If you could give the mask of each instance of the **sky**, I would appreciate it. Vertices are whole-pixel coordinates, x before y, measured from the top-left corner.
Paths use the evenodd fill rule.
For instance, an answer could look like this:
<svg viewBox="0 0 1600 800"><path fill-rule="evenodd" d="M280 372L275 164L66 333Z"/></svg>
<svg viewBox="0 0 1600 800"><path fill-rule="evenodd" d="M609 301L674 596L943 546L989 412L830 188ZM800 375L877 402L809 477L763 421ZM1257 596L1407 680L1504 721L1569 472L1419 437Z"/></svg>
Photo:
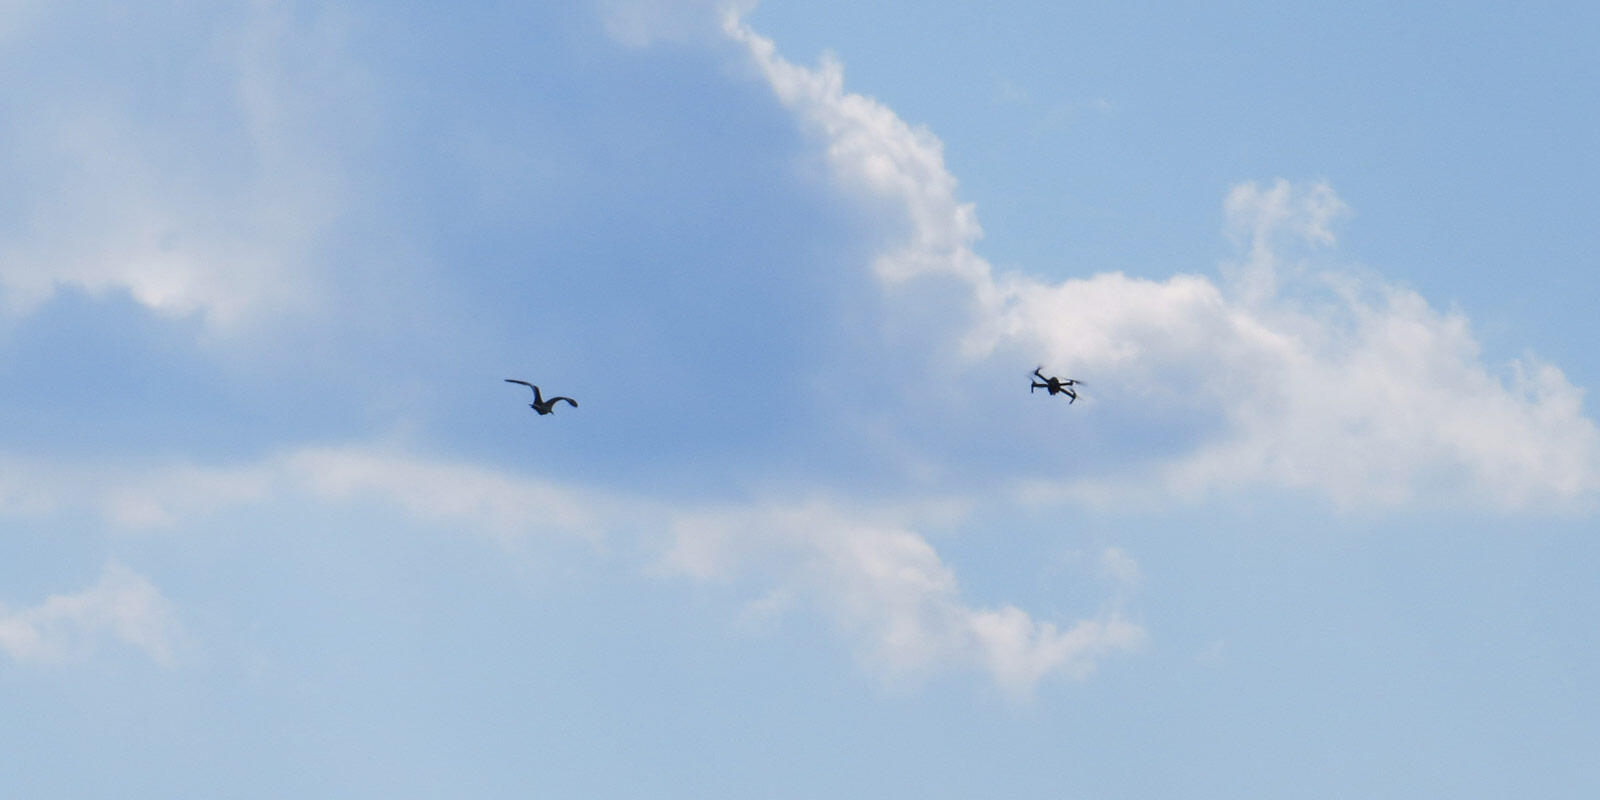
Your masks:
<svg viewBox="0 0 1600 800"><path fill-rule="evenodd" d="M1600 12L1579 3L1425 9L1361 3L1320 10L1265 3L1077 5L745 0L561 0L547 3L0 3L0 647L0 788L24 797L1592 797L1600 787L1599 431L1594 420L1600 237L1592 222ZM1076 402L1026 391L1034 367L1084 381ZM580 403L537 416L520 378Z"/></svg>

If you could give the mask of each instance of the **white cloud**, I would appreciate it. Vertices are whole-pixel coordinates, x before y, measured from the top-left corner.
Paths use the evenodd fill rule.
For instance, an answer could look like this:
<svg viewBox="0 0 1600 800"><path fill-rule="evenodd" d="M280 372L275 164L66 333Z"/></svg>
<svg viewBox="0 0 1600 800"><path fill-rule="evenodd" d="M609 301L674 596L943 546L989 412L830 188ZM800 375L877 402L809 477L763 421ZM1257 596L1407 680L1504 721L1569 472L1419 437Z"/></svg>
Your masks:
<svg viewBox="0 0 1600 800"><path fill-rule="evenodd" d="M1600 487L1600 436L1582 409L1582 393L1555 367L1527 357L1499 374L1486 366L1464 317L1437 311L1413 291L1343 272L1314 269L1309 254L1337 243L1331 226L1347 209L1327 184L1240 183L1226 197L1229 232L1245 253L1238 263L1224 265L1225 284L1191 273L1156 281L1109 273L1051 283L1020 273L998 273L971 248L981 235L972 204L960 202L936 137L906 123L880 101L844 91L841 67L830 58L814 69L787 62L769 41L730 15L724 30L747 51L773 91L817 141L839 186L876 210L890 209L900 225L899 235L874 262L875 272L890 291L919 276L948 276L965 285L969 300L953 322L966 330L956 350L971 363L994 358L1048 365L1094 386L1081 413L1093 414L1098 399L1116 403L1118 414L1135 415L1176 408L1200 414L1211 428L1208 437L1184 451L1158 453L1132 478L1058 481L1046 475L1030 483L1034 494L1086 498L1187 495L1257 486L1313 490L1347 505L1389 505L1419 501L1456 501L1510 508L1588 503Z"/></svg>
<svg viewBox="0 0 1600 800"><path fill-rule="evenodd" d="M673 544L663 563L671 571L704 580L754 574L778 588L756 602L764 613L773 605L807 597L862 641L869 663L893 679L952 664L983 668L1005 691L1025 697L1041 679L1052 675L1085 678L1105 656L1139 649L1146 637L1143 628L1114 612L1062 626L1035 618L1017 607L979 608L963 602L956 577L927 540L892 517L845 513L828 503L770 505L679 515L673 525Z"/></svg>
<svg viewBox="0 0 1600 800"><path fill-rule="evenodd" d="M860 640L868 661L890 678L908 677L951 663L984 669L1006 690L1022 697L1047 676L1086 677L1105 656L1137 649L1146 637L1142 628L1113 611L1064 626L1040 620L1013 606L981 608L964 603L954 573L912 524L955 525L964 511L964 504L946 499L879 505L868 511L847 511L828 503L751 502L710 510L638 497L591 492L534 477L509 475L472 464L431 460L388 447L353 446L304 448L245 465L168 467L89 472L42 464L9 462L37 478L27 488L49 498L72 494L97 506L111 525L139 530L190 527L227 508L261 506L279 502L368 503L397 510L416 521L487 535L506 546L532 536L560 536L595 542L624 535L642 537L638 549L664 553L655 569L703 581L749 578L762 584L764 595L746 611L746 622L759 622L790 608L816 607ZM27 650L36 625L17 622L6 633L18 653ZM1119 580L1138 570L1130 558L1107 552ZM52 503L9 512L48 513ZM129 584L120 572L116 586Z"/></svg>
<svg viewBox="0 0 1600 800"><path fill-rule="evenodd" d="M796 65L778 55L774 42L758 35L731 13L725 20L725 33L745 46L778 98L797 113L803 126L822 140L833 177L852 192L892 207L902 218L904 240L874 261L876 274L892 284L930 273L948 273L963 278L977 288L990 284L990 266L969 247L981 234L973 204L956 200L956 180L944 166L941 142L926 128L909 126L888 107L868 97L844 91L842 65L829 56L815 70Z"/></svg>
<svg viewBox="0 0 1600 800"><path fill-rule="evenodd" d="M249 466L204 468L181 466L99 478L90 490L113 523L136 527L177 526L232 505L267 503L285 497L306 497L326 502L374 502L397 509L420 521L484 532L507 544L519 537L552 534L597 539L626 532L671 543L661 564L668 572L706 581L756 575L767 582L766 595L746 615L753 620L805 602L819 607L864 643L870 661L892 677L911 675L950 662L985 668L1002 687L1023 696L1046 675L1087 676L1103 656L1136 649L1145 639L1142 628L1114 613L1064 626L1035 619L1016 607L976 608L963 604L954 574L925 539L905 525L920 518L948 523L963 507L946 500L883 506L873 512L848 514L828 504L753 503L708 512L632 497L601 495L530 477L513 477L476 465L435 461L384 448L350 446L301 449Z"/></svg>
<svg viewBox="0 0 1600 800"><path fill-rule="evenodd" d="M1224 273L1232 279L1234 294L1246 305L1268 301L1277 294L1279 275L1285 269L1279 254L1304 244L1331 247L1337 242L1331 227L1334 221L1349 211L1327 183L1319 182L1298 189L1281 178L1266 189L1252 182L1238 184L1229 191L1224 204L1228 233L1248 255L1239 265L1224 265Z"/></svg>
<svg viewBox="0 0 1600 800"><path fill-rule="evenodd" d="M77 593L52 595L38 605L14 610L0 604L0 649L19 663L50 663L89 655L102 639L111 638L141 651L160 664L171 664L182 633L172 605L148 579L117 563L107 565L98 583Z"/></svg>
<svg viewBox="0 0 1600 800"><path fill-rule="evenodd" d="M1589 502L1600 482L1597 432L1582 410L1582 394L1558 369L1529 357L1512 363L1506 377L1493 374L1482 362L1479 347L1462 315L1438 312L1413 291L1340 273L1313 274L1293 285L1298 296L1270 288L1284 279L1278 252L1259 243L1284 235L1284 227L1313 235L1318 226L1301 214L1254 233L1240 292L1191 275L1155 283L1108 274L1051 285L1017 278L1006 287L1004 303L975 338L978 353L1006 347L1028 349L1115 394L1120 401L1153 405L1183 403L1219 420L1219 430L1188 452L1171 453L1145 478L1080 482L1070 490L1114 499L1154 491L1194 497L1215 490L1268 486L1315 490L1347 506L1449 501L1512 508Z"/></svg>
<svg viewBox="0 0 1600 800"><path fill-rule="evenodd" d="M84 92L69 78L55 78L65 88L39 100L12 143L13 187L25 188L22 223L0 235L0 300L9 314L27 313L66 285L97 293L122 289L142 305L166 315L199 314L216 330L269 316L314 308L319 284L310 263L319 240L342 212L344 194L340 172L329 152L329 111L336 111L339 127L359 116L359 72L339 59L339 31L324 18L304 29L293 26L288 8L257 3L238 27L204 31L208 46L182 48L189 71L227 75L222 92L199 92L190 100L205 107L201 115L186 106L141 103L138 86L121 86L116 75ZM46 63L40 81L56 68ZM54 25L40 35L59 35Z"/></svg>

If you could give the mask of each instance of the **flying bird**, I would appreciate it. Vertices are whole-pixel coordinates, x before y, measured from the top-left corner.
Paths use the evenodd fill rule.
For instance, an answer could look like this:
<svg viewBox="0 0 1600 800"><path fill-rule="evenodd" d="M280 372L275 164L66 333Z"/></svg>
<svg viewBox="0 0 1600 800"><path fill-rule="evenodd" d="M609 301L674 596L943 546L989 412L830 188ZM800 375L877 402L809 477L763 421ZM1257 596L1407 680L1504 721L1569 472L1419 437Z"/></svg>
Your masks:
<svg viewBox="0 0 1600 800"><path fill-rule="evenodd" d="M1041 374L1042 365L1034 370L1033 375L1044 383L1032 382L1030 386L1030 394L1037 388L1047 388L1049 395L1066 394L1069 398L1070 405L1078 398L1077 392L1070 387L1083 384L1075 379L1062 379L1055 377L1047 377Z"/></svg>
<svg viewBox="0 0 1600 800"><path fill-rule="evenodd" d="M563 401L574 407L578 406L576 401L568 397L560 396L552 397L547 400L543 398L539 387L529 382L515 379L504 379L508 382L528 386L534 394L534 402L528 406L541 415L547 415L552 413L554 405L558 402Z"/></svg>

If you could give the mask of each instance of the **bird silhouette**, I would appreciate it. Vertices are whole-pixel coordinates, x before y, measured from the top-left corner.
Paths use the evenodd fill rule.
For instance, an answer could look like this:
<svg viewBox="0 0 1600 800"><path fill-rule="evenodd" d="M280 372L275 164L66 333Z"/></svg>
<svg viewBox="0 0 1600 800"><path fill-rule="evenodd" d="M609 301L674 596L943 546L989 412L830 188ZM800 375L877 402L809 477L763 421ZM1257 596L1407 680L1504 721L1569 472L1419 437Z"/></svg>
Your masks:
<svg viewBox="0 0 1600 800"><path fill-rule="evenodd" d="M1072 379L1062 379L1055 377L1047 377L1041 374L1042 364L1034 370L1033 375L1045 383L1032 382L1030 386L1030 394L1037 388L1047 388L1049 395L1066 394L1069 398L1069 404L1074 403L1078 395L1071 387L1077 385L1082 385L1082 382Z"/></svg>
<svg viewBox="0 0 1600 800"><path fill-rule="evenodd" d="M528 386L534 394L534 402L528 406L541 415L547 415L552 413L554 405L558 402L563 401L574 407L579 406L576 401L568 397L560 396L552 397L547 400L543 398L539 387L529 382L516 379L504 379L508 382Z"/></svg>

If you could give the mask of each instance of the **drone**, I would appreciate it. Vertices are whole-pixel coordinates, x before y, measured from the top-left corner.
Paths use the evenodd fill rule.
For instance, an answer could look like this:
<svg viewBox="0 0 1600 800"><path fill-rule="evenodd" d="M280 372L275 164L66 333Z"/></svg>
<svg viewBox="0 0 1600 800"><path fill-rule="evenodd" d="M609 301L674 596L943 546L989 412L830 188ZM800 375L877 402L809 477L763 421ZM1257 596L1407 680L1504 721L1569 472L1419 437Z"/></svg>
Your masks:
<svg viewBox="0 0 1600 800"><path fill-rule="evenodd" d="M1078 396L1076 391L1070 387L1084 383L1073 379L1062 379L1055 377L1047 377L1042 374L1042 365L1033 371L1033 375L1041 382L1032 382L1030 386L1030 393L1039 388L1046 388L1051 396L1062 394L1069 396L1069 404L1074 403Z"/></svg>
<svg viewBox="0 0 1600 800"><path fill-rule="evenodd" d="M535 410L540 415L547 415L552 413L554 406L557 402L563 401L576 408L579 404L570 397L558 396L544 399L538 386L526 381L515 379L505 379L506 382L520 384L530 387L534 395L534 401L529 407Z"/></svg>

